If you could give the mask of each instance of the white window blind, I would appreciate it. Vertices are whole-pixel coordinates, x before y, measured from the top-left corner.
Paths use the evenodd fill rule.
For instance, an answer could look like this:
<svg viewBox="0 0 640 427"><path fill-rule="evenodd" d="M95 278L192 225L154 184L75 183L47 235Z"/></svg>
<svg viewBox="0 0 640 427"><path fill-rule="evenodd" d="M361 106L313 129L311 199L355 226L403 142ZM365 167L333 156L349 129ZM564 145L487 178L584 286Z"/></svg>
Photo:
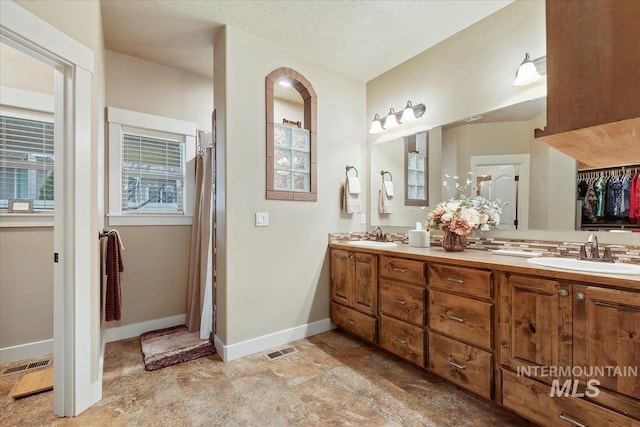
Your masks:
<svg viewBox="0 0 640 427"><path fill-rule="evenodd" d="M122 140L122 212L145 212L184 213L185 159L185 144L181 141L123 133Z"/></svg>
<svg viewBox="0 0 640 427"><path fill-rule="evenodd" d="M9 199L33 199L33 208L39 210L54 210L54 132L53 123L43 121L0 115L0 208L7 209Z"/></svg>

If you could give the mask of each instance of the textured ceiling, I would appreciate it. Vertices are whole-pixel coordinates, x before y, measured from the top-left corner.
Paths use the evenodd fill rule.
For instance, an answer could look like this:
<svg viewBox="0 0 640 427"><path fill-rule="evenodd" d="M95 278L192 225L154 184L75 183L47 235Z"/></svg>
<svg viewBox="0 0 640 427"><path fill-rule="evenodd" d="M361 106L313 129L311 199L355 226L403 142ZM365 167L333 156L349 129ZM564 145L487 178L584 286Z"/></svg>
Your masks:
<svg viewBox="0 0 640 427"><path fill-rule="evenodd" d="M215 34L222 25L228 25L292 50L316 62L365 82L383 73L512 2L514 0L400 0L394 1L372 0L365 1L345 0L336 1L328 0L291 0L197 1L101 0L106 49L108 49L209 77L213 74L213 42Z"/></svg>

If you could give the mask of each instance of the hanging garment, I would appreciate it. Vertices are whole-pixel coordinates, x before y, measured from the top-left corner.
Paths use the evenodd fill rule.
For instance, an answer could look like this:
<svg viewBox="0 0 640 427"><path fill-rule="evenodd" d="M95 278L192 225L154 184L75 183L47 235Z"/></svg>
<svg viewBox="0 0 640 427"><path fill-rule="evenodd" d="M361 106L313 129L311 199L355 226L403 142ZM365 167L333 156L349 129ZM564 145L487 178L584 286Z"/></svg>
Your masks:
<svg viewBox="0 0 640 427"><path fill-rule="evenodd" d="M628 173L623 176L622 182L622 193L621 212L620 216L628 218L629 217L630 207L630 195L632 175Z"/></svg>
<svg viewBox="0 0 640 427"><path fill-rule="evenodd" d="M613 175L607 180L606 193L606 199L605 214L610 217L619 217L621 210L620 208L622 199L622 184L618 177Z"/></svg>
<svg viewBox="0 0 640 427"><path fill-rule="evenodd" d="M122 258L120 253L121 248L119 234L113 231L108 233L106 264L106 272L107 278L105 304L105 321L121 320L121 315L122 302L121 293L121 280L120 273L124 271Z"/></svg>
<svg viewBox="0 0 640 427"><path fill-rule="evenodd" d="M595 183L594 188L597 200L596 217L604 217L605 215L606 194L607 180L605 176L601 176Z"/></svg>
<svg viewBox="0 0 640 427"><path fill-rule="evenodd" d="M597 201L597 197L595 192L594 185L595 181L591 180L588 183L588 189L587 194L585 198L586 203L584 204L589 204L591 208L591 212L593 213L594 217L593 221L591 222L595 221L595 216L598 202Z"/></svg>
<svg viewBox="0 0 640 427"><path fill-rule="evenodd" d="M586 197L588 189L588 185L585 179L581 179L583 180L580 180L577 187L577 191L578 197L582 198Z"/></svg>
<svg viewBox="0 0 640 427"><path fill-rule="evenodd" d="M636 173L632 179L632 183L630 187L630 209L629 218L633 220L634 218L640 225L640 173Z"/></svg>

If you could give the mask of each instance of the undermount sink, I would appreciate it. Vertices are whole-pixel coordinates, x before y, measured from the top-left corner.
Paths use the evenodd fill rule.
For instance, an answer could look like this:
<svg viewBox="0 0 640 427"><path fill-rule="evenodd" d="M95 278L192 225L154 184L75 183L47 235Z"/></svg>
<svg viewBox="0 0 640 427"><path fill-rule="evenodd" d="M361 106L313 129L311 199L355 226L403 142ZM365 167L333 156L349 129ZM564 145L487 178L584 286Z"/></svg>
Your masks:
<svg viewBox="0 0 640 427"><path fill-rule="evenodd" d="M611 274L632 275L640 275L640 266L620 263L615 263L599 262L569 258L540 257L527 259L527 263L549 267L583 272Z"/></svg>
<svg viewBox="0 0 640 427"><path fill-rule="evenodd" d="M350 245L364 247L392 247L397 245L398 244L391 242L373 241L361 240L357 241L353 240L355 241L347 241L346 243Z"/></svg>

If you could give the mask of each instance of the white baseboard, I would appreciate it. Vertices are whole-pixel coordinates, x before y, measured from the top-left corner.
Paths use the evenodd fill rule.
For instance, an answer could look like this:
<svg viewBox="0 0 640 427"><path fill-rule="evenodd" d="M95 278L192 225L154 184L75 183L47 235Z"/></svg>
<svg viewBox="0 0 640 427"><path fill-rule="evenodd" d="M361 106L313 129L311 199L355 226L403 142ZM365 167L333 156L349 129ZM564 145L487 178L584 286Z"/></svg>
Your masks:
<svg viewBox="0 0 640 427"><path fill-rule="evenodd" d="M162 318L121 326L109 328L106 328L106 342L111 342L136 337L146 332L159 329L173 326L184 325L186 320L186 315L184 314Z"/></svg>
<svg viewBox="0 0 640 427"><path fill-rule="evenodd" d="M334 329L336 327L331 322L329 318L302 325L292 328L259 337L241 342L236 344L227 345L216 335L214 339L214 343L216 350L222 359L226 362L282 345Z"/></svg>
<svg viewBox="0 0 640 427"><path fill-rule="evenodd" d="M10 347L0 348L0 364L21 360L35 358L51 354L53 353L53 339L49 339Z"/></svg>

